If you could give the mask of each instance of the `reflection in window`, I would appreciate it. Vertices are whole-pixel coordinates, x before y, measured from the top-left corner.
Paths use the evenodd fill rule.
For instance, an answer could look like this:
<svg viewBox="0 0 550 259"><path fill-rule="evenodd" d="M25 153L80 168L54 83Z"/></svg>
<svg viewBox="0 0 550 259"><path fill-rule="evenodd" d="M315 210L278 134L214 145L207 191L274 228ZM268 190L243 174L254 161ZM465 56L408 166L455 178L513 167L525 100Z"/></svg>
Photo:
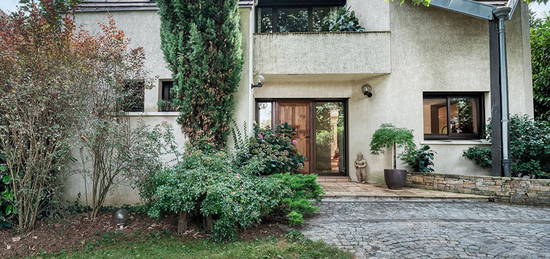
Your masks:
<svg viewBox="0 0 550 259"><path fill-rule="evenodd" d="M273 115L272 106L273 106L271 102L258 102L257 105L257 121L260 128L265 128L272 127L273 125L273 120L272 122Z"/></svg>
<svg viewBox="0 0 550 259"><path fill-rule="evenodd" d="M345 161L344 157L345 153L345 134L344 107L342 102L316 102L314 110L314 123L315 141L314 145L315 149L315 165L314 172L319 173L340 173L345 171Z"/></svg>
<svg viewBox="0 0 550 259"><path fill-rule="evenodd" d="M484 120L482 117L481 103L482 97L480 94L444 94L430 93L424 95L423 108L423 118L425 138L430 139L460 138L464 139L468 138L472 139L481 137L481 125Z"/></svg>
<svg viewBox="0 0 550 259"><path fill-rule="evenodd" d="M335 12L335 7L306 7L302 8L257 8L257 26L258 32L264 33L281 32L314 32L329 31L328 19L331 14Z"/></svg>

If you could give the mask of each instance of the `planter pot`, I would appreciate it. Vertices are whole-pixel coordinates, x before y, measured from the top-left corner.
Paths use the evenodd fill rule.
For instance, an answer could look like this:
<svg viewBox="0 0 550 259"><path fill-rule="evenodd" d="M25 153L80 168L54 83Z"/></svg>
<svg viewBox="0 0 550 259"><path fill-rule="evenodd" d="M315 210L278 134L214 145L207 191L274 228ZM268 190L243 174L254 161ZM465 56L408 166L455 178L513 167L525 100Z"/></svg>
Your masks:
<svg viewBox="0 0 550 259"><path fill-rule="evenodd" d="M406 170L394 169L385 169L384 172L385 181L389 189L401 189L405 186L406 182L407 171Z"/></svg>

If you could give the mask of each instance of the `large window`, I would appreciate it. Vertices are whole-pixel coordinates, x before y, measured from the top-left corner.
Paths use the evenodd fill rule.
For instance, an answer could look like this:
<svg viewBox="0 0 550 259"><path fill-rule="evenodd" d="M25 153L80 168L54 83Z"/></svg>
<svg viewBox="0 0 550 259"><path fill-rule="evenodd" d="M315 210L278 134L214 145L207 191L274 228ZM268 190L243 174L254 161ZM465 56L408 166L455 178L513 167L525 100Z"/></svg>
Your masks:
<svg viewBox="0 0 550 259"><path fill-rule="evenodd" d="M327 19L336 8L346 5L346 0L258 0L258 7L256 12L257 32L263 33L284 32L313 32L328 31L329 28Z"/></svg>
<svg viewBox="0 0 550 259"><path fill-rule="evenodd" d="M483 124L484 120L483 113L483 95L480 93L424 93L423 106L423 111L424 133L425 139L477 139L481 138L483 131Z"/></svg>

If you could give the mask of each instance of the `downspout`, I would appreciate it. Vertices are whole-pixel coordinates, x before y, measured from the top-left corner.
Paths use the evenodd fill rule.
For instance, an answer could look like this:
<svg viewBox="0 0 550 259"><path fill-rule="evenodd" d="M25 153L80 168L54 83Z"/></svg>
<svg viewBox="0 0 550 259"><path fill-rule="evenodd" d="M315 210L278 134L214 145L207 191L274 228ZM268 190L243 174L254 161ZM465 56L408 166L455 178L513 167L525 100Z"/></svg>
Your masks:
<svg viewBox="0 0 550 259"><path fill-rule="evenodd" d="M506 52L506 44L505 21L511 11L511 7L502 7L494 10L493 13L498 20L499 55L500 92L501 94L501 125L502 135L501 133L502 141L502 164L503 176L507 177L511 176L510 170L509 147L509 112L508 89L507 61Z"/></svg>

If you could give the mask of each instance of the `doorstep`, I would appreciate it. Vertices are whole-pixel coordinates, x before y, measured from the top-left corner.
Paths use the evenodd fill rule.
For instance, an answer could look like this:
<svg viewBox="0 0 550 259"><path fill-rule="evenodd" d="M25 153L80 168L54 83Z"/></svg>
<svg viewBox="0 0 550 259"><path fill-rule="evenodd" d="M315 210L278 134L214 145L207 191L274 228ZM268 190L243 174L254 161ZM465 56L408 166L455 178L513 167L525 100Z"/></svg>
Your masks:
<svg viewBox="0 0 550 259"><path fill-rule="evenodd" d="M367 197L380 198L407 199L451 199L455 200L460 199L475 199L488 201L491 197L478 195L446 192L406 187L399 190L394 190L390 189L385 186L370 184L363 184L352 182L351 183L347 177L331 177L329 178L321 176L318 178L318 182L323 188L325 193L323 196L324 198L337 197Z"/></svg>

